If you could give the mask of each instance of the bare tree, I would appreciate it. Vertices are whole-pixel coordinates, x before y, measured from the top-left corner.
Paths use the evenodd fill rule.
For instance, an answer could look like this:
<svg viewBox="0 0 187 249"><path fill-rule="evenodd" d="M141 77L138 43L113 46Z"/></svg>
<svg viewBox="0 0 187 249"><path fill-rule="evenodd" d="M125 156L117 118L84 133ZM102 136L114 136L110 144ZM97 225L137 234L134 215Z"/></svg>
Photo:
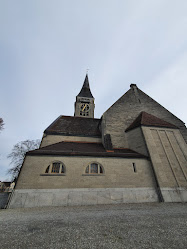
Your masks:
<svg viewBox="0 0 187 249"><path fill-rule="evenodd" d="M4 129L4 122L2 118L0 118L0 131Z"/></svg>
<svg viewBox="0 0 187 249"><path fill-rule="evenodd" d="M7 157L11 159L11 164L14 166L8 170L8 174L12 175L12 179L15 180L17 179L19 172L24 160L26 152L39 148L40 142L42 142L38 139L36 140L30 140L22 141L14 145L12 151Z"/></svg>

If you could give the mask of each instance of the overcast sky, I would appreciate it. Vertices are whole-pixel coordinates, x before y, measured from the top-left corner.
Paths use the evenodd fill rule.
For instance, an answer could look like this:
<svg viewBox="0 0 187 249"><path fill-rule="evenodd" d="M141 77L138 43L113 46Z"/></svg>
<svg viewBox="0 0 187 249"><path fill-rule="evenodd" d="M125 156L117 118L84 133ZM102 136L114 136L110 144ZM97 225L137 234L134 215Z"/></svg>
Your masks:
<svg viewBox="0 0 187 249"><path fill-rule="evenodd" d="M0 0L0 117L4 118L5 128L0 134L0 180L8 180L7 170L10 166L7 157L16 143L28 139L41 139L44 130L60 115L73 115L75 98L82 86L87 68L89 68L89 79L92 93L95 98L95 117L100 118L103 112L128 90L131 83L135 83L142 90L182 120L187 124L187 100L186 96L187 90L187 0L181 0L39 0Z"/></svg>

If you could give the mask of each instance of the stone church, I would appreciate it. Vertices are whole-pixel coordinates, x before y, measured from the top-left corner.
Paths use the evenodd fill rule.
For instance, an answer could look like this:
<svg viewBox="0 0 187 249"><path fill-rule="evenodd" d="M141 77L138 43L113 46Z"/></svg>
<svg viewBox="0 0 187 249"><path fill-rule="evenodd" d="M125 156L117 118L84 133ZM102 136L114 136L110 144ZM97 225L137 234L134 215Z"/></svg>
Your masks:
<svg viewBox="0 0 187 249"><path fill-rule="evenodd" d="M109 108L105 111L100 119L94 118L94 98L91 92L87 74L81 90L76 97L74 116L59 116L44 132L40 148L27 153L19 175L15 190L9 202L9 208L25 207L83 205L149 202L187 202L187 130L183 121L178 118L142 91L134 84L130 84L130 89Z"/></svg>

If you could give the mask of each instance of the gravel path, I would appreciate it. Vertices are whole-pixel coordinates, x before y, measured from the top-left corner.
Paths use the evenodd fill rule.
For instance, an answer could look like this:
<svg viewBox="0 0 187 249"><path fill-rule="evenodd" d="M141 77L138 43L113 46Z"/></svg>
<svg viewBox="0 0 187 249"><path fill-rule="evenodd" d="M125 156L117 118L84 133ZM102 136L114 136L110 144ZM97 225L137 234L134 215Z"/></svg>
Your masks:
<svg viewBox="0 0 187 249"><path fill-rule="evenodd" d="M66 207L55 207L37 208L0 210L0 248L6 249L13 248L28 249L43 248L82 249L115 249L128 248L137 249L166 248L170 249L175 248L187 248L187 204L168 204L159 203L155 204L131 204L109 205Z"/></svg>

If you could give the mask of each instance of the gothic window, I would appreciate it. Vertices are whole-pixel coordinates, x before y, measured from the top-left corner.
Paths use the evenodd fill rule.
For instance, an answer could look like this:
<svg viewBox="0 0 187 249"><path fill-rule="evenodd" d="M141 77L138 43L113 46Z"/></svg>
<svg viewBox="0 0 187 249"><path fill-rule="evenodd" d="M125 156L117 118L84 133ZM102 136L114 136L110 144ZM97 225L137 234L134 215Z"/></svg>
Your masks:
<svg viewBox="0 0 187 249"><path fill-rule="evenodd" d="M89 164L86 168L85 173L87 174L91 174L89 175L94 174L103 174L104 173L104 169L103 168L100 164L96 163L93 163Z"/></svg>
<svg viewBox="0 0 187 249"><path fill-rule="evenodd" d="M63 163L61 162L53 162L46 168L45 173L46 174L65 174L65 167Z"/></svg>

